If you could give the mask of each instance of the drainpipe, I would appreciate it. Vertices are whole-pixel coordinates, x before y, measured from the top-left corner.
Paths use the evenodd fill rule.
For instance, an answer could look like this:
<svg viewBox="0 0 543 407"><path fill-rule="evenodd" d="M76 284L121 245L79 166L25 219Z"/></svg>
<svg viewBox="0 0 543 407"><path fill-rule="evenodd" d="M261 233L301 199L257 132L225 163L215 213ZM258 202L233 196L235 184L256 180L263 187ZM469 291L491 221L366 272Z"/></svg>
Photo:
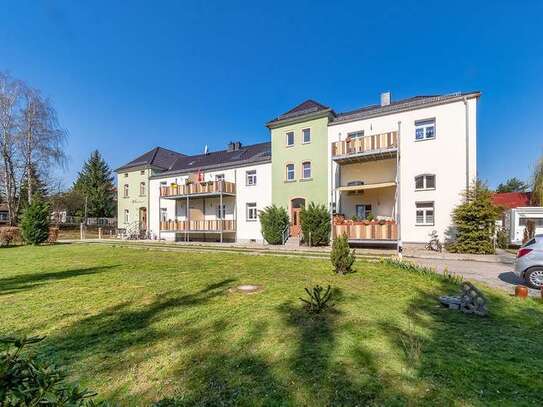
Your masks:
<svg viewBox="0 0 543 407"><path fill-rule="evenodd" d="M463 100L465 107L465 129L466 151L466 169L465 167L466 173L466 192L469 188L470 184L470 178L469 173L470 169L469 162L469 156L470 152L469 147L469 110L468 101L466 97L464 97Z"/></svg>
<svg viewBox="0 0 543 407"><path fill-rule="evenodd" d="M401 162L400 160L401 148L401 121L398 121L398 130L397 143L398 145L396 161L397 166L396 169L396 214L397 234L398 232L397 241L397 252L400 259L402 258L402 254L403 248L401 234L401 170L400 166Z"/></svg>

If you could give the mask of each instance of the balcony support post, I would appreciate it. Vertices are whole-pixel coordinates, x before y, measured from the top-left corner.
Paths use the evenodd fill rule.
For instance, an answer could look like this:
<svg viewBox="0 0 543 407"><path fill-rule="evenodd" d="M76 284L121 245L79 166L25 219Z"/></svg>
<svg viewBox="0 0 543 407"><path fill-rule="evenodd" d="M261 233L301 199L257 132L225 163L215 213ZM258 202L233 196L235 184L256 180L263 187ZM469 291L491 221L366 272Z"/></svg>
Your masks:
<svg viewBox="0 0 543 407"><path fill-rule="evenodd" d="M223 225L225 214L223 210L223 194L222 189L221 187L220 194L220 203L219 207L220 221L220 243L224 242L223 241Z"/></svg>
<svg viewBox="0 0 543 407"><path fill-rule="evenodd" d="M188 233L190 226L190 212L189 199L189 195L187 195L186 200L186 216L185 216L187 224L185 228L185 241L188 242Z"/></svg>

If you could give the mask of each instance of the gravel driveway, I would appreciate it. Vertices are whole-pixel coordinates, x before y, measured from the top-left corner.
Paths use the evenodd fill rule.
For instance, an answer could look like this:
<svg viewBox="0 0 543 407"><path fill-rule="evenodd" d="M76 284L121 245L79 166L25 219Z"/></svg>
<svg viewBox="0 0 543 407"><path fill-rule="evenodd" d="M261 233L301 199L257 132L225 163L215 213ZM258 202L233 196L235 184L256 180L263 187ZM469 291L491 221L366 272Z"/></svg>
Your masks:
<svg viewBox="0 0 543 407"><path fill-rule="evenodd" d="M441 273L446 266L449 272L462 275L465 280L476 282L482 282L492 287L503 289L510 294L514 294L515 285L527 285L523 282L518 280L513 271L515 265L493 262L462 260L427 259L423 258L410 258L409 260L421 265L429 266L437 269ZM539 290L529 289L531 296L541 296Z"/></svg>

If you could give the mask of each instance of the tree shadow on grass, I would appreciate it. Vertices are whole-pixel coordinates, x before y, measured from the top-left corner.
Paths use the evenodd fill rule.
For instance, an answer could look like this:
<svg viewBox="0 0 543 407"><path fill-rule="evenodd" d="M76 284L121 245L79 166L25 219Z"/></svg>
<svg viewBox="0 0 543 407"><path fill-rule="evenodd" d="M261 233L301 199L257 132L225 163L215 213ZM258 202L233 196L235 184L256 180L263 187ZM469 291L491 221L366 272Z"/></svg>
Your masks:
<svg viewBox="0 0 543 407"><path fill-rule="evenodd" d="M530 300L523 302L514 299L510 302L500 295L485 293L489 302L490 315L486 318L441 307L434 292L430 293L418 290L405 314L413 328L391 324L383 324L382 329L395 346L405 351L406 365L415 371L416 379L427 384L428 389L416 399L418 404L425 405L475 404L490 405L543 405L543 394L540 378L543 373L543 347L539 334L543 329L543 311L540 303ZM456 294L449 283L443 281L438 289L441 293ZM415 351L411 356L409 347L414 344ZM418 356L415 348L421 348Z"/></svg>
<svg viewBox="0 0 543 407"><path fill-rule="evenodd" d="M108 271L113 268L120 266L118 265L112 265L108 266L104 266L84 268L66 270L53 272L41 273L40 272L20 275L17 276L0 279L0 296L14 293L39 287L50 282L83 276L101 273Z"/></svg>
<svg viewBox="0 0 543 407"><path fill-rule="evenodd" d="M99 355L103 356L103 365L100 370L114 371L123 369L123 362L120 358L113 361L106 360L111 355L116 355L133 347L138 351L140 361L147 357L145 349L164 338L176 335L176 327L171 327L167 330L160 330L153 328L152 324L170 316L172 312L177 312L179 308L201 306L216 297L225 293L227 288L235 279L225 279L219 282L208 285L195 293L183 294L178 291L173 291L162 293L149 304L137 304L127 301L108 308L98 314L79 320L55 336L46 338L44 345L45 351L54 355L66 365L71 365Z"/></svg>

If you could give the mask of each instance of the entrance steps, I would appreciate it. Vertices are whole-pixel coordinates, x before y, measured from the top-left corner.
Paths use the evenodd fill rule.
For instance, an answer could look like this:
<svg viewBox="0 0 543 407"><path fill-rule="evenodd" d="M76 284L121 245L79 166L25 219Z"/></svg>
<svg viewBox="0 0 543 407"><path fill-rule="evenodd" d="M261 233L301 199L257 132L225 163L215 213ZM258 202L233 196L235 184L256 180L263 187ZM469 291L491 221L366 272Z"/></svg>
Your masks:
<svg viewBox="0 0 543 407"><path fill-rule="evenodd" d="M285 248L289 248L294 249L299 247L300 245L300 237L298 236L290 236L287 240L284 245Z"/></svg>

